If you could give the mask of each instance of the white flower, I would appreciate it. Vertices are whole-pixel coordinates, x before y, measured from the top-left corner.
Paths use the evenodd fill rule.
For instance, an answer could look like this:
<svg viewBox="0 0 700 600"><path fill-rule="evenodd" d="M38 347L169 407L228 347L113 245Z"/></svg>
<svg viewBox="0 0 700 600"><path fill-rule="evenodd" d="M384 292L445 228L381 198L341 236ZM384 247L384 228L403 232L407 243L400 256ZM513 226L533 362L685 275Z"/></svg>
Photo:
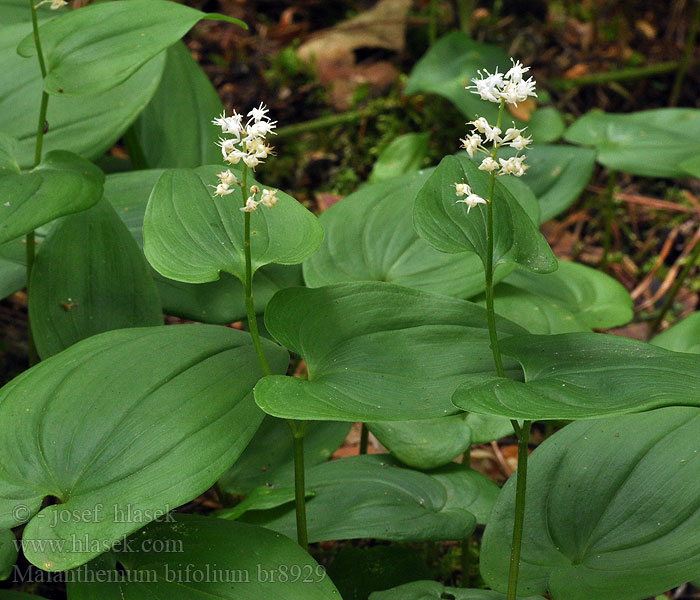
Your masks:
<svg viewBox="0 0 700 600"><path fill-rule="evenodd" d="M56 10L68 4L67 0L43 0L34 6L37 8L47 3L50 3L50 10Z"/></svg>
<svg viewBox="0 0 700 600"><path fill-rule="evenodd" d="M467 204L467 214L469 214L470 210L475 207L479 204L487 204L486 200L476 194L470 193L466 198L457 200L457 203L463 203Z"/></svg>
<svg viewBox="0 0 700 600"><path fill-rule="evenodd" d="M222 196L231 194L234 190L229 188L231 187L227 184L222 182L215 186L210 186L215 188L214 196Z"/></svg>
<svg viewBox="0 0 700 600"><path fill-rule="evenodd" d="M500 144L502 140L501 141L500 135L502 132L500 128L496 126L492 127L488 126L485 132L485 137L486 141L491 141L496 144Z"/></svg>
<svg viewBox="0 0 700 600"><path fill-rule="evenodd" d="M521 134L510 142L510 146L514 148L519 151L524 149L532 142L532 138L528 137L524 137Z"/></svg>
<svg viewBox="0 0 700 600"><path fill-rule="evenodd" d="M278 191L277 189L263 189L261 196L261 202L266 208L270 208L274 207L277 203L278 199L276 195Z"/></svg>
<svg viewBox="0 0 700 600"><path fill-rule="evenodd" d="M485 171L491 173L498 168L498 163L494 159L489 156L483 159L483 160L478 168Z"/></svg>
<svg viewBox="0 0 700 600"><path fill-rule="evenodd" d="M236 150L236 144L235 140L231 139L226 139L220 138L217 144L221 148L223 157L226 159L227 156Z"/></svg>
<svg viewBox="0 0 700 600"><path fill-rule="evenodd" d="M242 157L243 162L249 167L253 169L260 163L260 161L255 155L245 154Z"/></svg>
<svg viewBox="0 0 700 600"><path fill-rule="evenodd" d="M464 139L460 139L462 146L466 151L471 158L473 158L474 153L479 150L483 140L479 134L475 133L468 136Z"/></svg>
<svg viewBox="0 0 700 600"><path fill-rule="evenodd" d="M459 182L454 184L456 189L456 195L459 196L463 196L471 194L471 190L470 186L466 183L459 183Z"/></svg>
<svg viewBox="0 0 700 600"><path fill-rule="evenodd" d="M524 162L525 156L515 156L506 160L501 158L499 161L501 165L501 174L510 174L519 177L523 175L528 167L522 163Z"/></svg>
<svg viewBox="0 0 700 600"><path fill-rule="evenodd" d="M466 124L471 125L480 133L485 133L490 126L487 120L483 117L480 117L475 120Z"/></svg>
<svg viewBox="0 0 700 600"><path fill-rule="evenodd" d="M499 73L497 67L493 75L484 69L485 76L481 71L477 71L480 77L470 80L475 84L472 86L467 86L466 89L474 88L474 93L480 94L481 99L497 103L500 102L499 88L503 85L503 74Z"/></svg>
<svg viewBox="0 0 700 600"><path fill-rule="evenodd" d="M255 197L251 196L247 198L245 206L240 208L240 211L245 212L252 212L256 210L259 203L255 201Z"/></svg>
<svg viewBox="0 0 700 600"><path fill-rule="evenodd" d="M234 185L238 183L236 176L230 170L226 170L221 172L216 175L220 180L222 184L229 186Z"/></svg>
<svg viewBox="0 0 700 600"><path fill-rule="evenodd" d="M225 156L225 161L231 164L239 164L240 160L247 156L247 154L235 148L232 152Z"/></svg>
<svg viewBox="0 0 700 600"><path fill-rule="evenodd" d="M253 118L252 119L257 122L267 118L265 114L269 111L262 102L261 102L258 108L254 108L246 115Z"/></svg>
<svg viewBox="0 0 700 600"><path fill-rule="evenodd" d="M510 70L506 72L505 77L506 79L510 79L512 82L519 83L522 79L524 73L530 70L530 67L524 67L520 61L515 60L511 57L511 61L513 65Z"/></svg>
<svg viewBox="0 0 700 600"><path fill-rule="evenodd" d="M240 139L242 131L242 115L238 114L234 109L232 116L228 117L225 116L225 112L217 118L212 121L212 123L221 127L223 133L233 135L238 139Z"/></svg>
<svg viewBox="0 0 700 600"><path fill-rule="evenodd" d="M502 139L503 142L508 142L515 139L522 134L521 130L514 127L511 127L506 130L505 134Z"/></svg>

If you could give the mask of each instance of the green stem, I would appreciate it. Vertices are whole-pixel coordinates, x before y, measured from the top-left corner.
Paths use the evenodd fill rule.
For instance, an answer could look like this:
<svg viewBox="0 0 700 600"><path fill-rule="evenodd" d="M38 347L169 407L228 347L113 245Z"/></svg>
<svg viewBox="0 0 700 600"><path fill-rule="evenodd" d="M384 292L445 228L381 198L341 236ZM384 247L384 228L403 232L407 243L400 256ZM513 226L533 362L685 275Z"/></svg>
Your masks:
<svg viewBox="0 0 700 600"><path fill-rule="evenodd" d="M265 376L271 375L271 371L263 350L259 333L254 305L252 285L252 266L250 236L250 212L244 212L244 243L245 265L245 277L244 288L245 302L249 329L252 339L254 348L258 357L261 368ZM244 165L242 171L242 192L244 205L248 193L247 182L247 166Z"/></svg>
<svg viewBox="0 0 700 600"><path fill-rule="evenodd" d="M619 70L615 71L595 73L575 78L567 79L554 79L549 81L549 86L554 89L565 91L579 87L597 85L614 82L633 80L675 72L679 67L680 61L669 61L656 64Z"/></svg>
<svg viewBox="0 0 700 600"><path fill-rule="evenodd" d="M368 449L369 433L366 423L362 423L360 442L359 449L359 454L362 455L367 454Z"/></svg>
<svg viewBox="0 0 700 600"><path fill-rule="evenodd" d="M687 258L683 269L676 279L673 285L669 291L666 299L658 315L654 320L650 328L650 337L657 331L661 324L664 317L671 307L680 288L692 269L695 265L700 257L700 240L695 242L695 247Z"/></svg>
<svg viewBox="0 0 700 600"><path fill-rule="evenodd" d="M615 208L615 202L614 193L617 177L617 172L612 169L609 172L606 195L605 214L605 227L603 245L603 253L601 261L601 268L606 268L609 261L609 254L611 245L612 229L612 222L614 218Z"/></svg>
<svg viewBox="0 0 700 600"><path fill-rule="evenodd" d="M468 34L471 34L471 26L472 16L475 6L475 0L457 0L457 9L459 22L461 30Z"/></svg>
<svg viewBox="0 0 700 600"><path fill-rule="evenodd" d="M49 97L47 93L42 90L42 94L36 136L34 159L34 168L41 162L44 135L47 129L46 117ZM47 71L39 32L37 12L33 0L29 0L32 20L33 38L37 53L38 60L43 81L46 77ZM26 234L26 270L27 290L29 286L36 253L36 240L34 230ZM28 330L29 362L30 366L36 364L39 360L30 324Z"/></svg>
<svg viewBox="0 0 700 600"><path fill-rule="evenodd" d="M460 558L462 574L460 584L462 588L469 588L471 584L471 563L472 563L470 551L471 541L471 536L462 540L461 545L461 554Z"/></svg>
<svg viewBox="0 0 700 600"><path fill-rule="evenodd" d="M520 434L518 438L518 465L516 473L516 499L510 563L509 577L507 595L507 600L516 600L523 532L524 522L528 459L528 445L530 433L531 422L525 421L520 429Z"/></svg>
<svg viewBox="0 0 700 600"><path fill-rule="evenodd" d="M429 43L431 47L435 43L437 35L438 8L439 0L430 0L429 25L428 33Z"/></svg>
<svg viewBox="0 0 700 600"><path fill-rule="evenodd" d="M500 377L504 377L504 370L502 364L498 342L495 317L493 282L494 271L493 262L494 243L493 224L493 201L496 175L492 172L491 177L487 205L487 246L485 270L485 289L487 318L491 348L497 373ZM501 100L496 127L500 127L502 117L504 110L505 102ZM490 157L494 160L497 158L498 149L495 144Z"/></svg>
<svg viewBox="0 0 700 600"><path fill-rule="evenodd" d="M292 432L294 447L295 498L298 544L306 550L308 546L308 540L306 522L303 439L305 434L307 423L287 420ZM244 212L244 219L245 280L244 285L245 300L249 329L262 371L265 376L270 375L271 371L263 350L260 338L254 306L252 283L252 265L250 235L250 212ZM242 173L242 193L244 206L249 191L247 185L247 166L243 164Z"/></svg>
<svg viewBox="0 0 700 600"><path fill-rule="evenodd" d="M307 422L296 422L290 419L288 422L292 431L294 443L295 502L296 514L297 536L298 543L304 550L308 550L308 541L305 499L304 446L303 445Z"/></svg>
<svg viewBox="0 0 700 600"><path fill-rule="evenodd" d="M669 102L669 106L673 107L676 106L681 92L682 85L691 57L695 43L698 27L700 24L700 0L696 0L696 7L684 49L684 53L680 62L678 68L672 89Z"/></svg>
<svg viewBox="0 0 700 600"><path fill-rule="evenodd" d="M283 127L276 130L276 139L281 139L298 136L300 134L354 122L359 121L373 113L367 110L358 110L339 114L326 116L296 124Z"/></svg>

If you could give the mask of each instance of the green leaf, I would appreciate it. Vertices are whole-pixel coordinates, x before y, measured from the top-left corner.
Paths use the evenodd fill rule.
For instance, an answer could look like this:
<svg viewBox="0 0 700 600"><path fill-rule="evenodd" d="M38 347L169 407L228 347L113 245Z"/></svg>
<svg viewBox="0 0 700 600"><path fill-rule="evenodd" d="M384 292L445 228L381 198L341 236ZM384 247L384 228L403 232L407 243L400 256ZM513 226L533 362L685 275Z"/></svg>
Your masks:
<svg viewBox="0 0 700 600"><path fill-rule="evenodd" d="M47 120L49 127L44 137L43 146L45 152L59 149L72 151L89 159L96 159L113 145L146 105L157 88L166 60L163 52L145 64L126 81L111 90L95 96L73 98L65 97L52 97L48 105ZM2 28L0 38L0 71L4 75L0 80L0 130L17 138L19 142L17 160L24 169L33 166L38 114L41 99L42 83L38 60L19 57L16 52L17 43L32 30L27 2L23 2L27 22Z"/></svg>
<svg viewBox="0 0 700 600"><path fill-rule="evenodd" d="M164 277L156 272L152 271L165 313L206 323L227 324L245 318L246 312L243 286L237 278L223 272L218 281L202 284L187 284ZM163 170L155 169L107 175L105 183L104 196L113 206L139 245L143 245L142 227L149 196ZM280 289L303 284L300 265L283 265L269 264L256 271L253 282L255 309L261 315L270 298Z"/></svg>
<svg viewBox="0 0 700 600"><path fill-rule="evenodd" d="M687 176L691 176L696 178L700 178L700 154L691 157L687 159L680 162L678 166Z"/></svg>
<svg viewBox="0 0 700 600"><path fill-rule="evenodd" d="M432 171L427 169L393 180L365 186L325 211L319 219L326 233L319 251L304 261L304 275L307 285L314 287L352 281L385 281L405 286L463 298L475 295L484 289L484 268L478 257L468 253L450 255L437 251L416 234L412 214L414 199ZM501 279L512 270L512 266L504 265L496 272L496 280Z"/></svg>
<svg viewBox="0 0 700 600"><path fill-rule="evenodd" d="M685 352L700 353L700 312L695 312L659 335L655 336L651 342L652 344L677 352Z"/></svg>
<svg viewBox="0 0 700 600"><path fill-rule="evenodd" d="M26 246L23 239L17 239L0 245L0 298L4 298L24 288L26 284Z"/></svg>
<svg viewBox="0 0 700 600"><path fill-rule="evenodd" d="M540 445L530 459L519 589L520 594L543 593L546 588L556 600L639 600L680 585L700 575L700 514L698 510L697 483L700 477L700 413L699 409L673 407L641 414L570 424ZM516 478L512 477L501 492L484 535L481 556L481 573L490 586L503 591L507 586Z"/></svg>
<svg viewBox="0 0 700 600"><path fill-rule="evenodd" d="M37 595L20 592L0 590L0 600L40 600L44 597L40 597Z"/></svg>
<svg viewBox="0 0 700 600"><path fill-rule="evenodd" d="M17 542L15 536L10 529L0 530L0 580L5 580L9 578L13 571L13 568L16 562L18 553Z"/></svg>
<svg viewBox="0 0 700 600"><path fill-rule="evenodd" d="M576 201L590 180L595 165L596 153L592 149L560 144L537 144L527 150L527 163L530 167L522 180L530 187L537 197L541 209L540 222L548 220L563 212ZM517 153L512 149L504 147L499 154L507 158Z"/></svg>
<svg viewBox="0 0 700 600"><path fill-rule="evenodd" d="M314 289L294 288L279 291L267 306L265 323L269 332L284 346L300 355L307 362L309 381L288 377L265 377L255 389L255 400L265 412L274 416L307 420L380 421L403 421L443 416L457 412L449 399L453 392L469 373L492 373L494 366L489 344L485 310L469 302L385 283L370 282L343 284ZM516 334L524 331L508 321L499 319L496 326L502 335ZM504 368L515 376L520 370L508 360Z"/></svg>
<svg viewBox="0 0 700 600"><path fill-rule="evenodd" d="M633 318L632 299L624 286L604 273L580 264L559 260L557 272L546 274L534 274L517 269L494 289L496 312L526 328L529 332L538 334L575 332L610 328L623 325ZM485 300L482 294L476 301L485 307Z"/></svg>
<svg viewBox="0 0 700 600"><path fill-rule="evenodd" d="M110 330L162 324L163 320L159 297L145 258L127 229L108 202L102 201L91 209L65 218L54 228L39 248L32 271L29 293L29 316L34 340L40 356L46 358L61 351L82 339Z"/></svg>
<svg viewBox="0 0 700 600"><path fill-rule="evenodd" d="M487 443L497 440L513 433L513 427L510 419L506 418L480 414L471 412L467 416L467 423L471 430L471 441L472 445Z"/></svg>
<svg viewBox="0 0 700 600"><path fill-rule="evenodd" d="M214 197L206 186L216 182L215 170L223 167L204 167L196 170L174 169L163 172L151 194L144 221L144 251L151 265L165 277L189 283L202 283L218 280L220 271L225 271L245 281L244 237L244 213L239 210L244 204L241 190L237 185L233 194ZM251 214L251 248L253 272L265 264L297 264L316 251L323 238L323 230L315 216L289 195L279 192L277 205L272 209L261 208ZM256 184L250 176L247 185Z"/></svg>
<svg viewBox="0 0 700 600"><path fill-rule="evenodd" d="M416 581L383 591L370 594L369 600L443 600L447 598L454 600L506 600L506 595L488 590L447 587L435 581ZM543 600L540 596L524 598L519 597L519 600Z"/></svg>
<svg viewBox="0 0 700 600"><path fill-rule="evenodd" d="M165 71L155 94L134 125L135 130L148 164L151 168L172 167L192 167L219 162L221 158L220 149L215 145L221 130L211 124L211 119L220 114L223 109L217 93L206 75L183 43L178 42L167 50Z"/></svg>
<svg viewBox="0 0 700 600"><path fill-rule="evenodd" d="M342 548L329 567L328 573L338 588L344 600L366 600L371 592L384 589L404 583L431 576L430 570L421 556L412 548L402 545L393 544L357 548L349 545Z"/></svg>
<svg viewBox="0 0 700 600"><path fill-rule="evenodd" d="M250 393L261 372L248 334L231 329L200 324L111 331L88 338L20 375L0 391L0 450L5 459L0 467L0 528L15 527L29 520L23 534L24 556L44 570L63 570L83 564L147 522L193 498L209 488L242 452L263 418ZM286 372L288 354L270 342L262 341L275 372ZM61 502L40 510L45 497L53 496Z"/></svg>
<svg viewBox="0 0 700 600"><path fill-rule="evenodd" d="M18 23L24 23L31 19L26 0L4 0L0 6L0 22L4 27ZM48 4L37 7L37 16L40 21L49 18L53 17L62 12L61 10L52 10Z"/></svg>
<svg viewBox="0 0 700 600"><path fill-rule="evenodd" d="M246 497L233 507L220 510L215 513L216 517L232 520L237 519L249 510L269 510L295 501L296 494L294 486L287 486L277 487L266 485L262 485L249 491ZM305 489L305 498L313 497L313 493Z"/></svg>
<svg viewBox="0 0 700 600"><path fill-rule="evenodd" d="M18 150L18 141L14 138L0 132L0 177L10 174L20 174L20 168L16 158Z"/></svg>
<svg viewBox="0 0 700 600"><path fill-rule="evenodd" d="M452 503L465 505L469 511L475 515L478 524L486 524L500 490L498 486L485 475L464 465L451 463L428 473L431 477L443 484Z"/></svg>
<svg viewBox="0 0 700 600"><path fill-rule="evenodd" d="M455 183L460 182L468 183L474 192L483 198L488 199L491 176L483 171L465 156L461 160L453 156L446 156L420 191L416 199L413 212L414 224L419 235L440 251L450 253L475 252L485 263L487 251L486 218L487 210L486 205L479 205L468 214L465 205L456 202ZM556 260L546 241L515 198L500 181L496 180L493 199L494 239L494 264L518 264L532 271L546 273L556 269Z"/></svg>
<svg viewBox="0 0 700 600"><path fill-rule="evenodd" d="M409 133L397 137L387 146L379 156L373 168L368 181L374 183L411 173L420 169L428 153L429 133Z"/></svg>
<svg viewBox="0 0 700 600"><path fill-rule="evenodd" d="M216 598L224 600L249 600L261 598L292 600L340 600L340 596L322 567L293 541L263 528L195 515L176 515L174 522L155 523L128 539L119 550L99 558L76 574L85 576L68 584L68 597L72 600L142 600L147 597L154 600L191 600L195 598ZM123 576L116 570L117 560L123 568Z"/></svg>
<svg viewBox="0 0 700 600"><path fill-rule="evenodd" d="M79 11L70 11L42 25L39 29L48 74L44 81L44 90L51 94L66 96L95 95L115 87L127 79L149 60L176 42L199 21L209 15L190 7L165 0L119 0L112 2L88 5ZM37 53L31 33L20 42L16 50L21 56L32 57Z"/></svg>
<svg viewBox="0 0 700 600"><path fill-rule="evenodd" d="M500 344L502 354L514 357L523 365L526 383L487 375L473 376L457 389L453 398L455 405L466 410L516 419L539 420L574 420L645 411L671 405L700 406L697 391L700 387L700 356L668 351L643 342L617 336L591 333L572 333L546 336L528 335L504 339Z"/></svg>
<svg viewBox="0 0 700 600"><path fill-rule="evenodd" d="M219 480L219 484L224 491L234 494L245 494L257 486L278 485L292 482L294 473L293 442L289 424L282 420L266 416L247 448L236 462ZM351 424L342 422L308 422L304 438L304 465L308 468L329 460L335 450L341 446L349 432Z"/></svg>
<svg viewBox="0 0 700 600"><path fill-rule="evenodd" d="M469 496L474 495L469 487L456 494L438 480L420 472L397 467L387 455L363 455L327 462L308 469L306 473L306 487L316 495L306 503L309 542L364 538L414 541L460 539L469 536L477 523L469 508ZM241 519L272 529L290 537L296 533L296 519L293 505L285 505L269 511L248 511Z"/></svg>
<svg viewBox="0 0 700 600"><path fill-rule="evenodd" d="M431 469L447 464L471 446L471 430L466 421L467 413L427 419L399 422L384 422L368 423L368 428L391 453L402 462L409 466L420 469Z"/></svg>
<svg viewBox="0 0 700 600"><path fill-rule="evenodd" d="M457 31L440 38L418 62L411 73L404 89L406 96L424 92L435 93L450 100L464 116L471 119L478 115L495 124L498 116L498 105L481 99L465 87L472 85L471 79L479 76L477 70L485 68L491 72L498 67L505 73L512 65L508 57L499 46L475 42L465 33ZM512 118L509 114L504 115L504 121L507 125L512 121L520 128L528 126L528 131L537 143L551 142L559 138L564 131L563 117L552 106L534 112L528 123Z"/></svg>
<svg viewBox="0 0 700 600"><path fill-rule="evenodd" d="M88 161L72 153L64 151L53 151L46 155L40 164L28 174L9 174L0 178L0 244L21 236L59 217L84 210L94 205L100 198L102 194L104 175L100 169Z"/></svg>
<svg viewBox="0 0 700 600"><path fill-rule="evenodd" d="M680 166L683 161L700 154L700 109L664 108L636 112L629 114L607 114L599 110L593 110L576 121L566 132L565 139L570 142L593 147L597 150L597 160L606 167L636 175L651 177L687 177L689 173Z"/></svg>

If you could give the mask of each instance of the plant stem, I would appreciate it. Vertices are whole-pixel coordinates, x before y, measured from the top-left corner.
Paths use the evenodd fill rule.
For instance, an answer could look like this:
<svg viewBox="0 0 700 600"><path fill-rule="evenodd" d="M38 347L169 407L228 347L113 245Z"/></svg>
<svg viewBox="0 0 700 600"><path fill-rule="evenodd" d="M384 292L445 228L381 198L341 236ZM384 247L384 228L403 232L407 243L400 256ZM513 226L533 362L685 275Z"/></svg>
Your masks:
<svg viewBox="0 0 700 600"><path fill-rule="evenodd" d="M683 269L676 279L668 293L667 297L658 315L654 320L650 328L650 337L657 331L663 321L664 317L671 307L679 290L693 267L697 262L700 257L700 240L695 242L695 246L690 254L687 258Z"/></svg>
<svg viewBox="0 0 700 600"><path fill-rule="evenodd" d="M669 101L669 106L673 107L676 106L681 92L682 85L691 57L694 46L698 28L700 24L700 0L696 0L696 7L687 37L683 55L678 67L676 74Z"/></svg>
<svg viewBox="0 0 700 600"><path fill-rule="evenodd" d="M549 81L549 86L554 89L565 91L578 87L604 84L607 83L640 79L652 76L675 72L679 67L679 61L669 61L641 67L635 67L608 72L594 73L575 78L567 79L553 79Z"/></svg>
<svg viewBox="0 0 700 600"><path fill-rule="evenodd" d="M249 330L260 365L264 375L267 376L272 374L263 350L260 338L254 304L252 285L252 264L250 238L250 212L244 212L244 242L245 264L245 278L244 287L245 301ZM248 188L247 187L247 166L244 165L242 171L242 193L244 205Z"/></svg>
<svg viewBox="0 0 700 600"><path fill-rule="evenodd" d="M297 525L297 537L299 545L307 551L308 545L308 540L306 522L305 495L304 459L303 442L307 423L302 421L287 420L292 432L294 447L295 493L295 501ZM270 375L271 371L263 350L260 338L254 306L252 283L252 265L250 235L250 212L244 212L244 237L245 271L244 293L249 329L257 356L264 375ZM243 164L242 173L242 194L244 206L248 192L247 179L247 166Z"/></svg>
<svg viewBox="0 0 700 600"><path fill-rule="evenodd" d="M304 550L308 550L308 540L306 514L305 499L305 483L304 460L304 452L303 445L307 422L288 420L292 432L294 443L295 502L296 514L297 536L298 543Z"/></svg>
<svg viewBox="0 0 700 600"><path fill-rule="evenodd" d="M461 30L468 34L471 34L471 27L472 13L474 12L475 4L475 0L457 0L457 9L459 22Z"/></svg>
<svg viewBox="0 0 700 600"><path fill-rule="evenodd" d="M437 24L438 16L439 0L430 0L429 24L428 33L429 43L431 47L435 43L437 36Z"/></svg>
<svg viewBox="0 0 700 600"><path fill-rule="evenodd" d="M362 455L367 454L368 449L368 445L369 431L367 427L366 423L362 423L360 441L359 450L359 454Z"/></svg>
<svg viewBox="0 0 700 600"><path fill-rule="evenodd" d="M516 600L523 532L528 460L528 445L530 433L531 422L525 421L520 429L520 434L518 438L518 465L516 473L516 500L512 541L507 600Z"/></svg>
<svg viewBox="0 0 700 600"><path fill-rule="evenodd" d="M41 162L43 143L43 138L47 128L46 118L49 96L43 89L42 94L36 136L34 160L34 168ZM33 0L29 0L32 19L33 37L43 82L47 73L39 32L37 12ZM26 234L26 276L28 292L35 258L36 244L35 232L33 230ZM28 328L29 365L32 366L38 362L38 356L30 324Z"/></svg>
<svg viewBox="0 0 700 600"><path fill-rule="evenodd" d="M469 588L471 584L471 556L470 554L471 536L462 540L461 545L461 554L460 558L462 574L460 584L462 588Z"/></svg>
<svg viewBox="0 0 700 600"><path fill-rule="evenodd" d="M605 227L603 245L603 253L601 261L601 268L605 269L609 261L609 253L611 244L612 226L612 222L614 218L615 206L614 190L616 184L617 172L610 168L606 193L605 214Z"/></svg>

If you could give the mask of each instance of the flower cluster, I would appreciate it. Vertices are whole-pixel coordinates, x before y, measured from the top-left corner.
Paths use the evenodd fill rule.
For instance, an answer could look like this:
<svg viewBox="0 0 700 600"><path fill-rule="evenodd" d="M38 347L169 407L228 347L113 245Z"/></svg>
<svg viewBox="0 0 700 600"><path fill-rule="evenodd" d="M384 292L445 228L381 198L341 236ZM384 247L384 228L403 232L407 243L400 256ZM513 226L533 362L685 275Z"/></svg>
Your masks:
<svg viewBox="0 0 700 600"><path fill-rule="evenodd" d="M242 161L249 167L254 169L258 165L272 153L272 147L267 144L265 139L268 134L273 134L276 123L266 116L268 109L261 103L258 108L254 108L246 115L250 118L243 126L243 115L239 114L234 110L230 117L226 117L225 112L219 117L213 120L212 123L221 127L223 133L233 136L232 138L220 138L219 143L225 161L234 165Z"/></svg>
<svg viewBox="0 0 700 600"><path fill-rule="evenodd" d="M67 5L69 3L65 0L43 0L34 6L37 8L45 4L50 4L50 9L55 10Z"/></svg>
<svg viewBox="0 0 700 600"><path fill-rule="evenodd" d="M456 201L459 203L465 203L467 206L467 214L473 208L479 204L486 204L487 201L474 193L472 191L469 185L465 183L455 183L456 195L460 197L465 196Z"/></svg>
<svg viewBox="0 0 700 600"><path fill-rule="evenodd" d="M498 67L493 74L485 70L477 72L480 76L471 80L475 84L465 89L471 89L484 100L496 103L504 103L516 105L531 96L536 97L535 82L532 76L526 80L522 77L531 67L525 67L518 61L511 59L513 66L505 74L499 73Z"/></svg>
<svg viewBox="0 0 700 600"><path fill-rule="evenodd" d="M237 164L242 160L245 165L254 169L259 164L272 152L272 148L264 140L269 133L273 133L276 123L271 121L266 115L268 109L261 103L259 107L251 110L248 114L249 120L243 126L243 116L234 110L230 117L226 117L225 112L211 122L221 128L223 133L234 137L225 139L221 137L217 145L221 148L225 162L232 164ZM254 212L260 204L268 208L274 207L278 201L276 189L260 189L256 184L249 188L249 193L244 206L239 209L243 212ZM215 196L225 196L234 192L233 186L243 187L243 184L229 168L217 174L219 183L213 187Z"/></svg>

